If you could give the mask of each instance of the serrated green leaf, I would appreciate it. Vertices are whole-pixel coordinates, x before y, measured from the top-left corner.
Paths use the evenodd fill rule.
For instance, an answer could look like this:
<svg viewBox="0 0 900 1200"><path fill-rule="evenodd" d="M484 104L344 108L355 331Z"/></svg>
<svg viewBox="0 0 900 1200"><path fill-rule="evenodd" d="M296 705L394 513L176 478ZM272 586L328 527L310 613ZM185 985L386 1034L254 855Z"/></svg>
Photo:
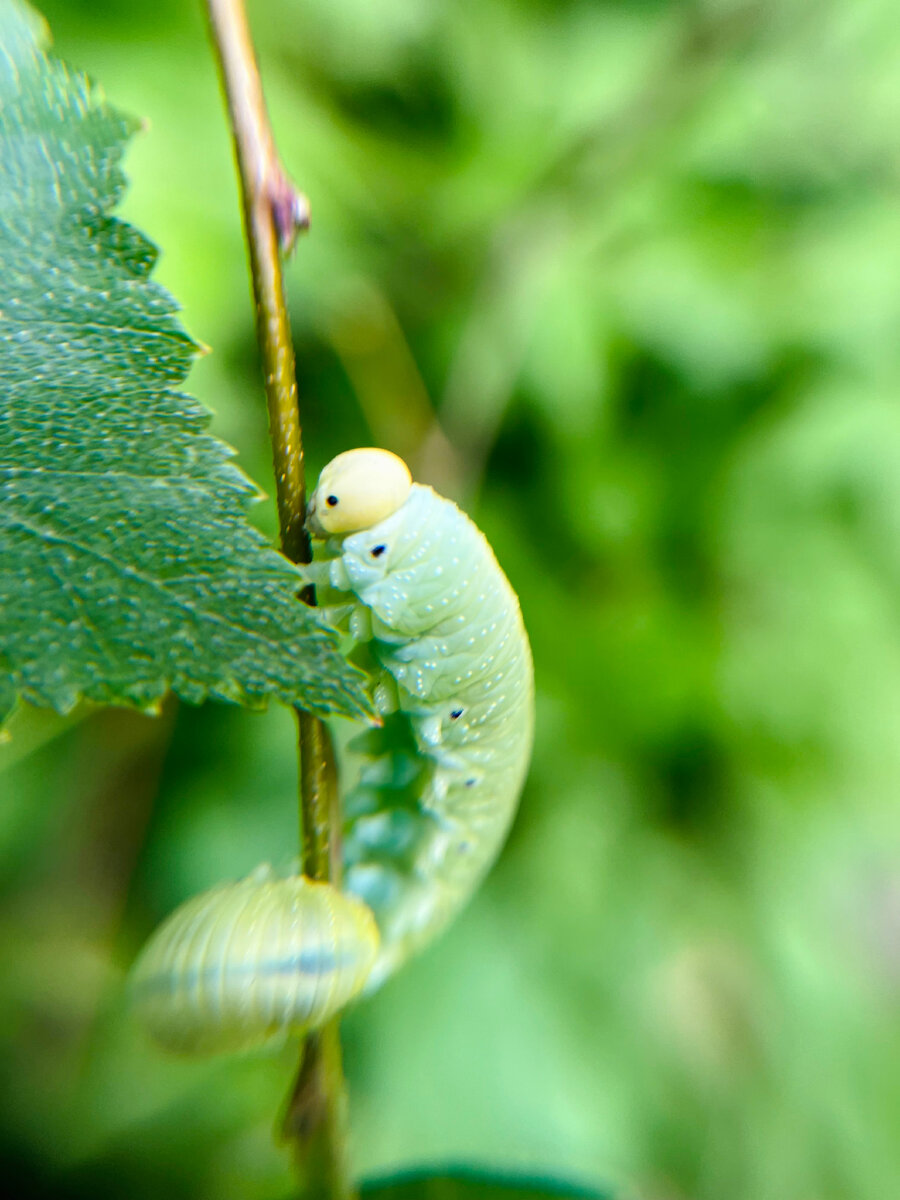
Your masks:
<svg viewBox="0 0 900 1200"><path fill-rule="evenodd" d="M68 712L79 699L152 707L170 687L190 702L213 696L253 704L271 696L318 711L357 714L369 710L358 675L338 654L335 638L297 598L300 574L245 521L245 508L257 490L231 461L232 451L205 431L210 416L180 390L197 349L179 323L174 300L149 278L156 251L139 232L110 215L124 188L119 159L136 123L109 107L87 79L44 52L36 16L12 0L0 0L0 407L0 716L17 697Z"/></svg>

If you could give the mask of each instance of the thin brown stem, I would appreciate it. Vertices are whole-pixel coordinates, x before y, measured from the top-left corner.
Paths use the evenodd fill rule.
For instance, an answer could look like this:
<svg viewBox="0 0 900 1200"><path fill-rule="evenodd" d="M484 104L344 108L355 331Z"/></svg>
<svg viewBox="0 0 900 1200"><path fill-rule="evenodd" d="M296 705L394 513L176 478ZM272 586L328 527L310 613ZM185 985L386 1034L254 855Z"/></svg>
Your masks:
<svg viewBox="0 0 900 1200"><path fill-rule="evenodd" d="M298 564L311 561L311 547L304 523L306 506L304 463L293 348L282 280L281 254L290 250L297 232L309 226L309 208L306 199L292 184L278 157L269 121L243 0L206 0L211 32L227 102L242 194L245 230L257 317L257 335L265 382L274 465L281 544L285 555ZM316 1200L351 1200L356 1195L349 1175L346 1152L345 1093L338 1024L335 1019L306 1040L284 1122L284 1135L293 1145L305 1184L305 1195ZM303 870L308 877L323 881L335 878L334 830L340 829L330 741L321 721L298 709L300 760L300 809Z"/></svg>
<svg viewBox="0 0 900 1200"><path fill-rule="evenodd" d="M278 158L268 118L243 0L207 0L209 20L228 106L242 193L245 226L257 316L257 333L266 388L282 546L287 557L296 562L310 561L310 543L305 528L305 476L292 340L284 297L280 252L291 244L298 229L309 227L309 208L306 199L294 188Z"/></svg>
<svg viewBox="0 0 900 1200"><path fill-rule="evenodd" d="M308 1036L304 1044L298 1074L289 1097L282 1126L283 1136L297 1147L298 1159L306 1183L305 1200L354 1200L357 1194L351 1179L346 1148L346 1100L338 1017ZM298 712L302 770L303 824L302 857L306 876L340 883L339 831L340 827L334 753L327 727L305 712Z"/></svg>

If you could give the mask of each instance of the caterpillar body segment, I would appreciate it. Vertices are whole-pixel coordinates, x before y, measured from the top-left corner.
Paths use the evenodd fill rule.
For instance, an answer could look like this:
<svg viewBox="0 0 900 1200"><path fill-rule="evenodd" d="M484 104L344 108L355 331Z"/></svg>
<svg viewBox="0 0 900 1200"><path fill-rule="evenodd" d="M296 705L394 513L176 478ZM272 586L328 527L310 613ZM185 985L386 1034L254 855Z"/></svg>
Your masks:
<svg viewBox="0 0 900 1200"><path fill-rule="evenodd" d="M277 879L268 869L259 869L240 882L223 884L185 902L153 934L135 964L130 981L133 1002L153 1038L174 1052L205 1054L244 1049L304 1031L327 1020L363 988L377 956L378 932L369 908L332 887L297 876Z"/></svg>
<svg viewBox="0 0 900 1200"><path fill-rule="evenodd" d="M346 634L350 656L369 672L383 725L360 734L347 748L357 781L343 798L344 891L295 877L285 880L257 874L186 902L152 937L134 969L133 990L137 1010L156 1039L175 1050L200 1053L242 1049L319 1025L361 991L370 992L453 919L494 861L512 821L528 765L533 731L533 668L517 599L480 530L451 502L411 480L405 464L390 453L366 448L341 454L324 469L309 505L310 532L324 540L306 577L316 585L318 602Z"/></svg>

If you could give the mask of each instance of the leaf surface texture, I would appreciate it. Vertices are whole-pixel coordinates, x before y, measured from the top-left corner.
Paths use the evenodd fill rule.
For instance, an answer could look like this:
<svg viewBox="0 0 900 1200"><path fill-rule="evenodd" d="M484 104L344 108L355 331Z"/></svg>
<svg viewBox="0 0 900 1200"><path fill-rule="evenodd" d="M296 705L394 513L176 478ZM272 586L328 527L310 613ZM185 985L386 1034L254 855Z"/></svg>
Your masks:
<svg viewBox="0 0 900 1200"><path fill-rule="evenodd" d="M0 0L0 407L0 716L20 697L67 712L80 700L153 707L169 688L193 703L212 696L255 705L271 696L321 712L356 714L369 710L357 673L340 656L333 636L297 598L301 576L246 520L246 507L258 491L234 464L232 450L207 432L209 413L181 390L197 347L181 326L172 297L150 278L157 251L138 231L111 215L125 185L119 162L136 122L110 108L87 79L44 51L40 21L17 2Z"/></svg>

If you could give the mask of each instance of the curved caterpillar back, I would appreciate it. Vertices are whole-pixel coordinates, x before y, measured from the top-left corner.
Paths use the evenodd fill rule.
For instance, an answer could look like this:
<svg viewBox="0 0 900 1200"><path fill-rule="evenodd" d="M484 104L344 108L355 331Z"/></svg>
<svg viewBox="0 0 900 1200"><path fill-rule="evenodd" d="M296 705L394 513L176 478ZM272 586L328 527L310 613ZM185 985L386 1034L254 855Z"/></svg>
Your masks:
<svg viewBox="0 0 900 1200"><path fill-rule="evenodd" d="M499 851L513 816L528 764L533 730L533 676L530 652L516 598L482 534L451 502L412 482L406 464L386 451L363 449L341 454L324 469L309 505L308 527L324 543L308 573L325 613L353 636L355 657L370 673L384 723L356 741L363 760L356 786L343 798L345 890L295 876L276 880L268 870L214 889L183 904L150 939L133 970L132 992L136 1009L155 1038L173 1050L196 1053L238 1050L318 1026L362 990L370 991L444 926L467 900Z"/></svg>

